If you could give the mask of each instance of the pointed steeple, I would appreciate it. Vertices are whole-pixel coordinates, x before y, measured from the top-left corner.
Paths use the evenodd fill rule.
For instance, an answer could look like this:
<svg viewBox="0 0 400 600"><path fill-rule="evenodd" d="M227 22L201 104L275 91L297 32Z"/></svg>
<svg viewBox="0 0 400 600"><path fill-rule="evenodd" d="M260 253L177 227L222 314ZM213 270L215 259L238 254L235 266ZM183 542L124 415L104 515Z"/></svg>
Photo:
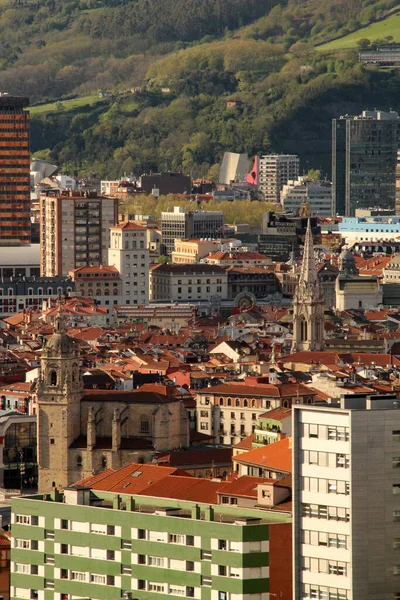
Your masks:
<svg viewBox="0 0 400 600"><path fill-rule="evenodd" d="M308 219L307 229L306 231L304 243L303 259L297 288L296 289L296 295L298 299L306 297L317 299L321 298L321 291L317 271L314 252L314 247L310 219Z"/></svg>
<svg viewBox="0 0 400 600"><path fill-rule="evenodd" d="M323 349L324 334L324 302L322 290L319 282L316 265L310 220L308 220L304 246L303 259L300 276L293 299L293 331L292 352L300 351L304 350L309 351L319 351Z"/></svg>

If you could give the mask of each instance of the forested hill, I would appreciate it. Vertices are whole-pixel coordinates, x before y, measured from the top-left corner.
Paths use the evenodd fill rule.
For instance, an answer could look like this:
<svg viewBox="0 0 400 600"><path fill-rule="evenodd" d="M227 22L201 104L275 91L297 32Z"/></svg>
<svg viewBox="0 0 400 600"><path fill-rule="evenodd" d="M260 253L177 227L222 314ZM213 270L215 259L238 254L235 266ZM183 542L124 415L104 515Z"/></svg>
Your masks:
<svg viewBox="0 0 400 600"><path fill-rule="evenodd" d="M356 31L370 23L379 22L398 8L395 0L273 0L1 0L0 5L0 90L30 96L32 104L40 104L32 110L32 150L57 163L67 172L96 172L103 176L115 177L124 172L139 174L146 170L183 169L195 175L215 176L224 150L252 153L286 151L300 153L303 169L320 167L329 173L330 118L344 112L355 112L367 106L396 109L400 98L400 78L396 71L365 70L359 63L355 49L320 51L320 44ZM227 108L227 100L239 100L235 109Z"/></svg>

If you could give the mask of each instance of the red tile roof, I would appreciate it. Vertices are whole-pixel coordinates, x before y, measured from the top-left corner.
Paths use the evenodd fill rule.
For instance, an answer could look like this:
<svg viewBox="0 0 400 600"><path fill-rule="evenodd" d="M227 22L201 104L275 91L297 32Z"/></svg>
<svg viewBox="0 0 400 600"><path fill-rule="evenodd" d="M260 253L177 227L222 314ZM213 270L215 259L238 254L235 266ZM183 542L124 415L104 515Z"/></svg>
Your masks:
<svg viewBox="0 0 400 600"><path fill-rule="evenodd" d="M257 465L279 471L290 473L292 470L292 442L291 438L286 438L271 444L266 445L262 447L254 449L246 453L243 453L233 458L233 461L243 464L248 464Z"/></svg>
<svg viewBox="0 0 400 600"><path fill-rule="evenodd" d="M126 231L139 230L145 231L146 228L132 221L127 221L120 223L115 226L109 228L112 229L117 229Z"/></svg>
<svg viewBox="0 0 400 600"><path fill-rule="evenodd" d="M108 470L103 478L99 473L99 478L95 480L91 477L79 481L74 485L84 487L90 487L95 490L104 491L111 491L119 493L134 494L141 494L153 483L167 479L171 476L181 475L183 479L192 477L180 469L148 464L139 464L133 463L116 471L112 471Z"/></svg>

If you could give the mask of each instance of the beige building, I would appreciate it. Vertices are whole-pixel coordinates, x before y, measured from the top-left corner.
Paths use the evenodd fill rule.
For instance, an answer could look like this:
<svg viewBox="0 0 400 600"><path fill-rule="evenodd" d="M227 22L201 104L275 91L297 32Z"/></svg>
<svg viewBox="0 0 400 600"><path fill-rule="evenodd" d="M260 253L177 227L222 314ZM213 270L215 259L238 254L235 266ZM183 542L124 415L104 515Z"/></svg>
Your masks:
<svg viewBox="0 0 400 600"><path fill-rule="evenodd" d="M231 382L196 391L197 421L198 432L214 436L214 444L235 445L244 438L252 434L258 425L259 417L268 410L283 407L289 408L296 403L310 403L316 400L316 392L300 384L292 384L276 385L261 383L256 378L252 379L248 378L247 382Z"/></svg>
<svg viewBox="0 0 400 600"><path fill-rule="evenodd" d="M295 406L293 421L293 536L294 552L293 577L294 583L293 600L311 598L334 598L342 600L392 600L399 597L400 589L399 583L400 511L399 499L400 487L399 473L400 463L400 413L395 395L360 398L342 397L339 407Z"/></svg>
<svg viewBox="0 0 400 600"><path fill-rule="evenodd" d="M149 301L149 271L150 253L147 242L147 232L145 228L133 221L127 221L110 228L110 247L108 253L108 264L116 268L122 276L122 304L129 304L146 305Z"/></svg>
<svg viewBox="0 0 400 600"><path fill-rule="evenodd" d="M87 297L93 297L103 305L110 307L120 304L122 299L122 287L123 285L119 271L114 266L105 266L101 265L97 267L93 266L87 267L83 267L70 271L69 275L75 284L75 293L80 296Z"/></svg>
<svg viewBox="0 0 400 600"><path fill-rule="evenodd" d="M174 244L175 244L175 248L171 255L172 263L179 264L185 263L186 264L195 263L204 258L212 252L213 252L220 247L221 243L215 240L181 239L175 239Z"/></svg>
<svg viewBox="0 0 400 600"><path fill-rule="evenodd" d="M84 390L79 363L79 351L74 341L65 333L65 320L60 307L55 322L55 333L48 341L43 351L37 388L39 488L40 492L49 492L54 486L64 488L79 480L109 467L116 468L135 462L149 462L155 453L189 446L189 430L187 412L182 402L171 397L152 392L109 390Z"/></svg>
<svg viewBox="0 0 400 600"><path fill-rule="evenodd" d="M296 179L299 174L299 158L295 155L265 155L260 158L259 163L259 188L265 201L279 203L282 188L290 180Z"/></svg>
<svg viewBox="0 0 400 600"><path fill-rule="evenodd" d="M386 266L383 271L383 283L400 283L400 254L394 254L390 262Z"/></svg>
<svg viewBox="0 0 400 600"><path fill-rule="evenodd" d="M355 265L355 260L353 255L349 250L344 250L339 257L339 274L336 279L335 284L336 309L340 311L363 308L375 307L383 303L383 294L382 287L379 280L376 276L359 276L358 271Z"/></svg>
<svg viewBox="0 0 400 600"><path fill-rule="evenodd" d="M150 272L150 297L151 301L210 301L213 297L218 296L222 299L228 298L228 276L226 271L220 266L203 264L180 265L176 264L161 264L153 267Z"/></svg>
<svg viewBox="0 0 400 600"><path fill-rule="evenodd" d="M212 264L224 266L238 266L236 267L245 266L270 266L274 263L270 258L257 252L241 250L237 251L230 250L232 251L220 251L212 252L205 257L205 262L208 264Z"/></svg>
<svg viewBox="0 0 400 600"><path fill-rule="evenodd" d="M88 192L84 197L78 192L70 190L59 193L52 192L40 195L40 271L42 276L63 276L73 269L86 266L106 264L109 244L109 228L117 222L118 212L118 199L98 196L95 192Z"/></svg>

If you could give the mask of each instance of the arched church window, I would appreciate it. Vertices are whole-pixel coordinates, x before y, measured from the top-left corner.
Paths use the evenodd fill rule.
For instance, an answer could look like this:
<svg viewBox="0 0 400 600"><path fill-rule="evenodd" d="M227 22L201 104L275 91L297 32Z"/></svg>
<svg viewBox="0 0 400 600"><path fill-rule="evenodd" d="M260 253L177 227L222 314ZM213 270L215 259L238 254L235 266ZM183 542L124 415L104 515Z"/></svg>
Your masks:
<svg viewBox="0 0 400 600"><path fill-rule="evenodd" d="M149 420L145 415L140 417L140 432L143 433L149 433L150 429L150 425Z"/></svg>
<svg viewBox="0 0 400 600"><path fill-rule="evenodd" d="M57 386L57 372L54 370L53 369L50 373L50 385L53 386Z"/></svg>
<svg viewBox="0 0 400 600"><path fill-rule="evenodd" d="M77 468L81 468L82 466L82 457L80 456L78 456L76 460L76 464Z"/></svg>
<svg viewBox="0 0 400 600"><path fill-rule="evenodd" d="M240 402L239 398L236 398L235 402L235 406L238 407L240 407Z"/></svg>
<svg viewBox="0 0 400 600"><path fill-rule="evenodd" d="M107 457L105 456L102 457L101 466L102 464L102 469L106 469L107 467Z"/></svg>
<svg viewBox="0 0 400 600"><path fill-rule="evenodd" d="M248 401L245 399L243 403L244 408L245 407L248 407Z"/></svg>

